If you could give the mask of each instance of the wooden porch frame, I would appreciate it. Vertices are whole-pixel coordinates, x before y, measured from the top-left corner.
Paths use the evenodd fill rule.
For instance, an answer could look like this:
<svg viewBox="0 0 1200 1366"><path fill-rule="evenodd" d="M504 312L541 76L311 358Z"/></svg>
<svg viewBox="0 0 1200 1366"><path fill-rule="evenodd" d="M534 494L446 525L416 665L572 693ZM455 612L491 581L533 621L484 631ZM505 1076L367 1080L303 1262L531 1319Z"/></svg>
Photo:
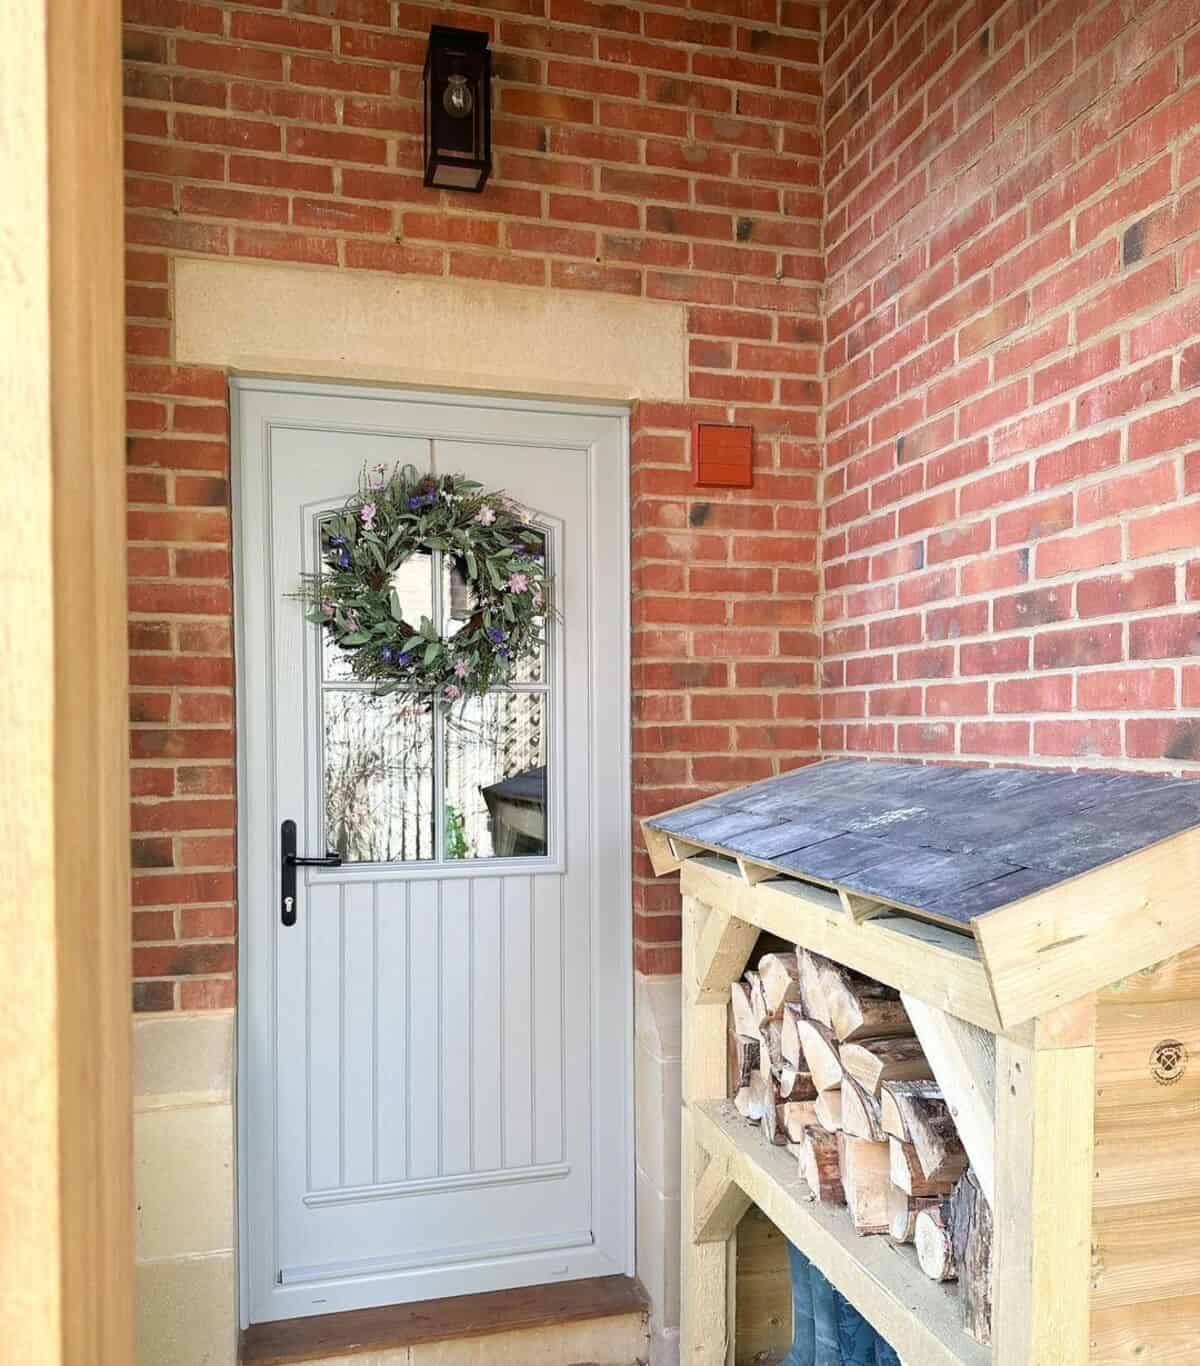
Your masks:
<svg viewBox="0 0 1200 1366"><path fill-rule="evenodd" d="M13 0L0 47L0 134L6 185L0 201L0 293L5 299L0 387L8 438L0 450L7 492L0 515L7 546L3 574L7 611L0 683L0 746L4 774L0 811L8 873L0 926L0 1182L6 1195L0 1229L0 1321L5 1359L49 1366L133 1361L127 729L125 608L123 308L120 21L118 0L65 5L49 0Z"/></svg>

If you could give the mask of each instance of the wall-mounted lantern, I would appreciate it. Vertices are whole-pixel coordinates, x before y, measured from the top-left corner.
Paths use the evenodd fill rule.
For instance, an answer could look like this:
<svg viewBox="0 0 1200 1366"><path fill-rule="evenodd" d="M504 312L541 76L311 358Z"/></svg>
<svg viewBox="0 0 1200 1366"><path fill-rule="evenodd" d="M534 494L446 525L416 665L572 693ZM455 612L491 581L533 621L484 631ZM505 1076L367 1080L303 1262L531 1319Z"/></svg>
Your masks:
<svg viewBox="0 0 1200 1366"><path fill-rule="evenodd" d="M481 192L491 171L491 132L490 99L491 57L487 34L483 32L436 25L431 28L424 73L424 123L425 186Z"/></svg>

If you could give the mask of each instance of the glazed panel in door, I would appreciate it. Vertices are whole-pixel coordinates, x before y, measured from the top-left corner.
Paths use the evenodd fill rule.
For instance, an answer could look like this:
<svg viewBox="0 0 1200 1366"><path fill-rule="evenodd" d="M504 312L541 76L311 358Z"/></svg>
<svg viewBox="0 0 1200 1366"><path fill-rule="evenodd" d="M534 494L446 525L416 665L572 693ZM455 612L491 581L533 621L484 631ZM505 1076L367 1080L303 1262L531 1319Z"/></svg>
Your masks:
<svg viewBox="0 0 1200 1366"><path fill-rule="evenodd" d="M251 1319L263 1320L626 1270L626 1210L611 1211L598 1144L626 1119L622 1062L605 1058L607 1029L622 1034L624 991L608 980L620 927L597 915L624 813L598 811L597 725L606 724L602 694L624 689L611 664L622 657L621 614L597 596L596 554L622 523L604 504L621 481L599 469L616 420L356 399L284 401L256 393L239 396L242 433L255 406L275 406L275 420L248 424L261 443L258 490L268 552L256 557L266 582L256 585L249 545L242 548L245 601L258 592L270 648L243 635L244 679L260 657L267 693L246 719L248 754L243 779L250 858L243 922L251 931L248 988L254 995L244 1063L248 1167L271 1186L248 1195ZM533 508L544 531L561 620L550 627L546 655L517 686L444 716L407 698L380 699L350 677L288 594L318 560L320 520L341 505L365 465L402 463L469 475ZM301 855L338 850L343 866L299 870L296 925L285 929L278 914L278 828L295 819ZM413 560L410 588L416 608L447 624L456 609L448 565ZM619 1207L626 1176L614 1170ZM247 458L247 503L255 481Z"/></svg>

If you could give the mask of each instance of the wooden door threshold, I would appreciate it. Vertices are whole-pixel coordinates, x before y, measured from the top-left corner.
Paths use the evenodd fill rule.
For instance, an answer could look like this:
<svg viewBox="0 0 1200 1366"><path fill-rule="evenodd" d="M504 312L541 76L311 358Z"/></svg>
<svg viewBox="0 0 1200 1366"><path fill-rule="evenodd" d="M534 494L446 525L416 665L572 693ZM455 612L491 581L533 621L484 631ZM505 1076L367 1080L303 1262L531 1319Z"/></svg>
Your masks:
<svg viewBox="0 0 1200 1366"><path fill-rule="evenodd" d="M241 1336L240 1359L242 1366L278 1366L429 1343L469 1338L648 1311L648 1298L635 1278L617 1275L454 1297L251 1325Z"/></svg>

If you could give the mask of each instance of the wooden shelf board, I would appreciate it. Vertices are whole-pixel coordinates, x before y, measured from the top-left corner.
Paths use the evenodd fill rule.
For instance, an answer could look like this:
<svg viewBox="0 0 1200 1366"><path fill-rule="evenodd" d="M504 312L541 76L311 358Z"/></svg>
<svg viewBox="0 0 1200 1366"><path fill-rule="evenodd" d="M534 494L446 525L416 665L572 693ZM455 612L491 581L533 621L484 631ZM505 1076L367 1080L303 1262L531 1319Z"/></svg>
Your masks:
<svg viewBox="0 0 1200 1366"><path fill-rule="evenodd" d="M895 1246L886 1236L860 1236L855 1232L846 1209L817 1203L799 1174L797 1160L785 1149L766 1144L756 1127L748 1124L726 1100L691 1104L693 1136L703 1149L728 1161L730 1175L758 1207L892 1345L903 1360L926 1366L991 1366L991 1350L974 1342L963 1330L956 1286L933 1283L921 1271L912 1248Z"/></svg>

